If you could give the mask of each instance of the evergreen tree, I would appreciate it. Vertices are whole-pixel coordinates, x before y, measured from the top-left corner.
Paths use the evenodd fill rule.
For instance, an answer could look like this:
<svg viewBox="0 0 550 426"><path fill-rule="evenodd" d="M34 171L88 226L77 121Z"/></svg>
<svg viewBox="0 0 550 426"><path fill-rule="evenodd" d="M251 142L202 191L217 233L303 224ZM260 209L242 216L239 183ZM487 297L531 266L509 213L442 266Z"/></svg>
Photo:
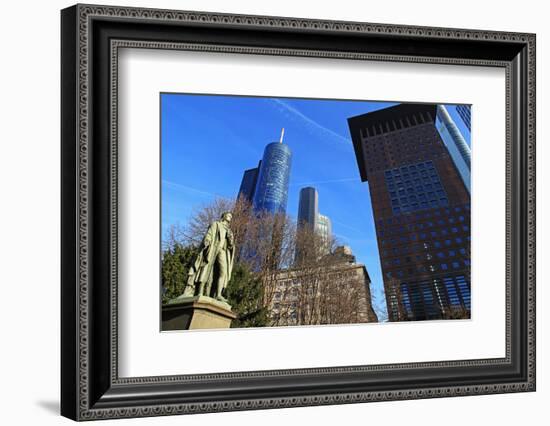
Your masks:
<svg viewBox="0 0 550 426"><path fill-rule="evenodd" d="M250 272L248 268L242 264L236 264L233 269L232 276L230 281L226 289L226 296L233 310L238 316L231 324L231 328L246 327L262 327L268 325L268 320L267 309L262 306L263 287L260 279Z"/></svg>
<svg viewBox="0 0 550 426"><path fill-rule="evenodd" d="M171 299L179 296L183 293L189 269L196 256L198 249L192 246L185 247L181 244L176 242L164 251L162 255L162 285L163 295L162 299L164 304Z"/></svg>

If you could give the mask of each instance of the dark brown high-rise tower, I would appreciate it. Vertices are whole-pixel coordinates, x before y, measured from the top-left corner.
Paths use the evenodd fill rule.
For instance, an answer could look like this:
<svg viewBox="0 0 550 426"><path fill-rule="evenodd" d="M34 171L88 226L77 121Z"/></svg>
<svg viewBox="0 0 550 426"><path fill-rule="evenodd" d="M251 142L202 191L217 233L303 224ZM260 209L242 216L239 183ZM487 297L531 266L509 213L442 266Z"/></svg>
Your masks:
<svg viewBox="0 0 550 426"><path fill-rule="evenodd" d="M435 126L436 104L402 104L347 119L362 181L368 181L380 255L389 320L395 321L470 317L470 197L450 156Z"/></svg>

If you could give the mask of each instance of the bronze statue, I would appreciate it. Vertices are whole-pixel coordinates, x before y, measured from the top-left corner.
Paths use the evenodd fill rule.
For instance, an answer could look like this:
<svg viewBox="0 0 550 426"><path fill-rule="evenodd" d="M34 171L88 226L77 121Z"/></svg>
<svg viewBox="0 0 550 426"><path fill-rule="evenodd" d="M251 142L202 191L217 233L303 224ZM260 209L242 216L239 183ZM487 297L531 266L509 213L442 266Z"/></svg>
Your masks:
<svg viewBox="0 0 550 426"><path fill-rule="evenodd" d="M192 267L190 269L184 296L207 296L215 298L220 301L227 302L226 298L222 295L222 291L226 288L231 276L235 251L233 234L229 226L233 215L229 212L224 212L219 221L214 221L209 227L202 241L199 252Z"/></svg>

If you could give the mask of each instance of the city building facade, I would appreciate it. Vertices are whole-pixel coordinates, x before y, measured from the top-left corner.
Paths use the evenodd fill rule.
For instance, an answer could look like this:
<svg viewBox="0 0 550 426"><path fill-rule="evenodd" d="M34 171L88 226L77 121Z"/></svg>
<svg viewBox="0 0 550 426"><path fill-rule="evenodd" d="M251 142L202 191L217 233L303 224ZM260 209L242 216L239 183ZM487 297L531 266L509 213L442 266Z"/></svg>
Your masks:
<svg viewBox="0 0 550 426"><path fill-rule="evenodd" d="M470 195L436 127L437 105L427 104L403 104L350 118L348 122L361 179L368 182L379 250L389 321L459 318L469 318L470 311Z"/></svg>
<svg viewBox="0 0 550 426"><path fill-rule="evenodd" d="M272 326L315 325L326 324L341 324L377 322L378 318L372 306L370 286L371 281L365 265L358 263L348 247L339 247L320 261L304 267L278 271L272 278L271 284L265 287L270 288L269 308L270 322Z"/></svg>
<svg viewBox="0 0 550 426"><path fill-rule="evenodd" d="M313 187L305 187L300 190L299 201L298 216L297 223L299 227L303 227L307 226L317 234L320 238L322 246L317 252L322 256L330 253L332 242L332 225L329 217L319 213L319 199L317 190ZM295 262L298 263L302 260L302 251L298 242L296 249Z"/></svg>
<svg viewBox="0 0 550 426"><path fill-rule="evenodd" d="M471 160L471 150L449 113L444 105L437 105L436 126L439 132L443 142L447 148L455 166L457 169L468 192L471 193L471 172L470 168Z"/></svg>
<svg viewBox="0 0 550 426"><path fill-rule="evenodd" d="M456 110L459 115L468 129L468 131L471 131L471 106L469 105L457 105Z"/></svg>
<svg viewBox="0 0 550 426"><path fill-rule="evenodd" d="M258 176L262 161L260 159L258 167L246 170L244 172L240 187L239 189L238 198L242 198L252 204L254 198L257 182Z"/></svg>
<svg viewBox="0 0 550 426"><path fill-rule="evenodd" d="M300 190L299 198L298 219L298 225L308 225L315 229L319 212L318 207L318 194L316 189L312 187L305 187Z"/></svg>
<svg viewBox="0 0 550 426"><path fill-rule="evenodd" d="M324 254L329 254L330 252L332 241L332 223L329 217L325 215L318 214L317 219L315 230L320 237L323 245L322 252Z"/></svg>
<svg viewBox="0 0 550 426"><path fill-rule="evenodd" d="M276 142L268 144L265 148L264 153L259 169L256 186L252 203L254 211L259 212L267 212L272 214L285 213L287 204L290 173L291 167L291 151L289 147L281 142Z"/></svg>

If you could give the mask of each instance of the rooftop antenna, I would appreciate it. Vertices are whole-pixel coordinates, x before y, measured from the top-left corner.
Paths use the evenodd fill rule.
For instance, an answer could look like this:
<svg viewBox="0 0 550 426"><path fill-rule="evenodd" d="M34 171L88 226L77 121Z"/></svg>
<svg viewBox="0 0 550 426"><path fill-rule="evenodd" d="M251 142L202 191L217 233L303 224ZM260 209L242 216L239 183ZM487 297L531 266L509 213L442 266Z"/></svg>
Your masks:
<svg viewBox="0 0 550 426"><path fill-rule="evenodd" d="M283 143L284 131L284 126L282 129L279 143L281 144Z"/></svg>

